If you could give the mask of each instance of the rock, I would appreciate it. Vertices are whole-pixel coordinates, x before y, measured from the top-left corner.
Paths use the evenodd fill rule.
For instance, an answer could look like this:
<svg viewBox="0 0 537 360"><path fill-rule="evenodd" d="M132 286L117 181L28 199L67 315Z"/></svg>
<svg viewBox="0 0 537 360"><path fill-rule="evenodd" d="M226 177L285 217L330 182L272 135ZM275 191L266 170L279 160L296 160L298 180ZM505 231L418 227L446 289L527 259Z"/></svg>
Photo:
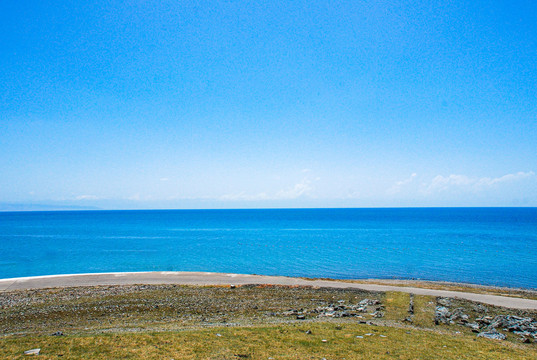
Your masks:
<svg viewBox="0 0 537 360"><path fill-rule="evenodd" d="M501 340L505 340L506 336L503 334L498 332L494 329L493 329L486 332L482 332L477 335L477 337L482 337L490 339Z"/></svg>
<svg viewBox="0 0 537 360"><path fill-rule="evenodd" d="M489 324L489 327L492 328L496 328L500 327L503 328L507 327L508 322L505 315L499 315L495 317L494 318Z"/></svg>
<svg viewBox="0 0 537 360"><path fill-rule="evenodd" d="M438 298L436 302L442 306L447 307L451 306L451 300L448 298Z"/></svg>
<svg viewBox="0 0 537 360"><path fill-rule="evenodd" d="M230 286L231 289L235 289L236 287L236 285L232 284Z"/></svg>
<svg viewBox="0 0 537 360"><path fill-rule="evenodd" d="M477 305L474 305L474 310L479 313L486 313L488 312L488 308L483 305L479 304L475 304Z"/></svg>
<svg viewBox="0 0 537 360"><path fill-rule="evenodd" d="M441 323L445 324L449 323L451 314L447 308L443 306L437 306L435 312L435 318L434 320L436 325L440 324Z"/></svg>
<svg viewBox="0 0 537 360"><path fill-rule="evenodd" d="M487 325L489 325L493 319L491 316L483 316L485 317L477 318L476 317L476 322Z"/></svg>
<svg viewBox="0 0 537 360"><path fill-rule="evenodd" d="M52 334L50 335L55 336L64 336L64 333L60 331L58 331Z"/></svg>
<svg viewBox="0 0 537 360"><path fill-rule="evenodd" d="M531 318L523 318L518 316L506 315L498 315L489 323L489 328L504 328L512 332L520 332L527 331L532 332L537 331L537 323Z"/></svg>
<svg viewBox="0 0 537 360"><path fill-rule="evenodd" d="M384 313L380 311L377 311L372 314L371 315L375 318L382 318L384 315Z"/></svg>
<svg viewBox="0 0 537 360"><path fill-rule="evenodd" d="M311 335L312 333L312 331L311 330L307 330L306 333L306 334Z"/></svg>
<svg viewBox="0 0 537 360"><path fill-rule="evenodd" d="M463 324L467 323L469 320L469 315L465 314L463 308L457 308L451 312L450 312L448 308L444 306L436 306L435 317L434 321L436 325L441 324L453 324L456 322ZM443 302L446 303L446 301Z"/></svg>
<svg viewBox="0 0 537 360"><path fill-rule="evenodd" d="M24 355L39 355L41 349L39 348L35 348L37 349L33 349L25 351L24 350Z"/></svg>
<svg viewBox="0 0 537 360"><path fill-rule="evenodd" d="M469 318L469 316L468 315L464 313L464 309L462 308L457 308L452 312L449 320L451 321L455 321L459 320L461 323L465 323L468 322Z"/></svg>
<svg viewBox="0 0 537 360"><path fill-rule="evenodd" d="M305 320L305 315L301 314L300 314L296 316L296 319L299 320Z"/></svg>
<svg viewBox="0 0 537 360"><path fill-rule="evenodd" d="M409 314L412 315L414 314L414 294L410 294L410 297L408 311Z"/></svg>
<svg viewBox="0 0 537 360"><path fill-rule="evenodd" d="M468 327L474 332L479 332L480 328L480 326L476 323L467 323L464 325Z"/></svg>
<svg viewBox="0 0 537 360"><path fill-rule="evenodd" d="M376 305L380 304L380 301L375 299L368 299L366 298L359 302L360 307L361 306Z"/></svg>

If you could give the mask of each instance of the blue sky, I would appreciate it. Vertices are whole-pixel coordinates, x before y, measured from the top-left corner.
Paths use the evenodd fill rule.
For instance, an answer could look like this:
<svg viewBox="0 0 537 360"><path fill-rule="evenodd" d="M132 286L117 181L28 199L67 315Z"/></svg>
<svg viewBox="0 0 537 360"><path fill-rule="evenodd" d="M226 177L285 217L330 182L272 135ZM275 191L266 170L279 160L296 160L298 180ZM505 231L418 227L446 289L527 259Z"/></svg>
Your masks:
<svg viewBox="0 0 537 360"><path fill-rule="evenodd" d="M171 208L438 206L537 206L537 4L533 1L293 1L248 2L244 1L121 1L97 2L47 1L11 1L0 5L0 208L34 207Z"/></svg>

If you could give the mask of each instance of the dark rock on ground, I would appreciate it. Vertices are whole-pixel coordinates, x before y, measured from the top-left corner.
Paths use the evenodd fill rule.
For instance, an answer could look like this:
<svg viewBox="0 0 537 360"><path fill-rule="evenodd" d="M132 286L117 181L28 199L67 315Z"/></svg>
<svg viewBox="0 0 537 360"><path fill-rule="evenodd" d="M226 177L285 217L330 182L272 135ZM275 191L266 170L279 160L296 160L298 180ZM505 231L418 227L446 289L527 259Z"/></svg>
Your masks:
<svg viewBox="0 0 537 360"><path fill-rule="evenodd" d="M478 337L482 337L490 339L501 340L505 340L506 337L507 336L501 333L500 333L494 329L493 329L486 332L482 332L477 335Z"/></svg>

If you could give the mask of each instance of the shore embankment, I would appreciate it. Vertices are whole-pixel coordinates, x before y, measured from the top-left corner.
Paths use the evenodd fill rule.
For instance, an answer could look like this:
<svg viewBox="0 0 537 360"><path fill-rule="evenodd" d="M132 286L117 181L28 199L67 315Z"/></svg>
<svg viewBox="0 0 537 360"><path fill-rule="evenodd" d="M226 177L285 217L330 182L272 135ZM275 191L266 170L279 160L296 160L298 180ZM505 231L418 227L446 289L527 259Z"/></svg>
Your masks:
<svg viewBox="0 0 537 360"><path fill-rule="evenodd" d="M117 285L133 285L137 284L160 285L164 284L187 285L224 285L228 286L257 285L309 286L319 288L354 289L382 292L393 291L420 295L463 299L495 306L517 309L537 310L537 300L531 299L471 292L435 289L420 287L383 284L348 282L349 281L307 279L290 277L220 273L200 272L130 272L126 273L107 273L85 274L57 275L4 279L0 279L0 292L4 291L84 286Z"/></svg>

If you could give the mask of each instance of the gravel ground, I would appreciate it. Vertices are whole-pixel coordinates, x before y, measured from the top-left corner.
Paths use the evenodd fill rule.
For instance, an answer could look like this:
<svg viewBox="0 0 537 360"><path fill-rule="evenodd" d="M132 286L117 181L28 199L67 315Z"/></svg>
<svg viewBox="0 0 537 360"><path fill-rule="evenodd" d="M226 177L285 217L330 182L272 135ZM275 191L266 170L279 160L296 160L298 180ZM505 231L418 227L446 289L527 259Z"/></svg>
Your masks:
<svg viewBox="0 0 537 360"><path fill-rule="evenodd" d="M61 335L161 331L177 331L219 326L254 326L272 324L323 322L349 322L387 326L424 328L438 331L465 332L470 333L471 329L459 320L449 323L441 322L435 325L435 307L446 300L429 296L417 295L421 313L414 321L408 321L409 295L404 293L374 292L356 289L319 288L300 286L263 285L219 286L167 285L147 285L68 286L61 288L7 291L0 293L0 335L5 336L44 335ZM448 308L453 312L456 308L469 316L467 322L475 322L478 317L504 315L537 318L537 312L480 305L467 300L450 299ZM508 336L508 340L519 341L519 336L504 331ZM399 298L399 302L394 303L394 298ZM528 341L534 342L530 335Z"/></svg>
<svg viewBox="0 0 537 360"><path fill-rule="evenodd" d="M318 289L302 287L259 285L247 285L234 288L227 286L135 285L122 286L103 286L11 291L0 293L0 334L51 333L59 331L66 333L101 331L113 331L172 330L208 326L269 324L325 317L351 316L366 321L373 317L369 314L376 311L384 294L351 289ZM357 312L364 298L377 303Z"/></svg>

